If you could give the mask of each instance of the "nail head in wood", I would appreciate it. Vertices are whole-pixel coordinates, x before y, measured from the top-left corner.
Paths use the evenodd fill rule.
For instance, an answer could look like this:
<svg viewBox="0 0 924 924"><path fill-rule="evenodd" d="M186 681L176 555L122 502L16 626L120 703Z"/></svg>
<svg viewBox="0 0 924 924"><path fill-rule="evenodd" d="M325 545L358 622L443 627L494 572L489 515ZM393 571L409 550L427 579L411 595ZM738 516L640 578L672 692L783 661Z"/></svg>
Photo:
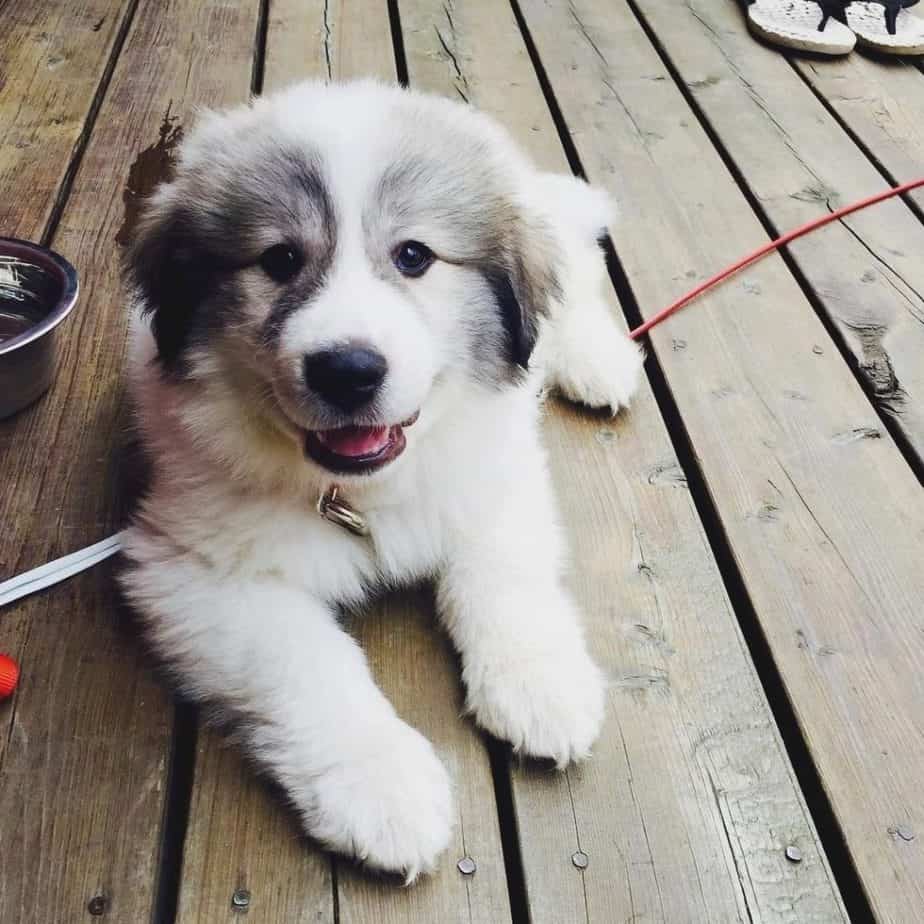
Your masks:
<svg viewBox="0 0 924 924"><path fill-rule="evenodd" d="M233 894L231 900L232 907L236 909L249 907L251 899L251 894L248 890L242 889L238 889Z"/></svg>
<svg viewBox="0 0 924 924"><path fill-rule="evenodd" d="M801 851L796 845L788 845L785 850L785 855L788 860L793 863L800 863L803 858Z"/></svg>
<svg viewBox="0 0 924 924"><path fill-rule="evenodd" d="M105 913L107 906L107 901L105 895L96 895L89 900L87 907L87 909L90 914L96 916L100 916Z"/></svg>
<svg viewBox="0 0 924 924"><path fill-rule="evenodd" d="M460 859L457 864L457 867L463 875L469 876L475 873L477 867L475 861L470 857L467 856Z"/></svg>
<svg viewBox="0 0 924 924"><path fill-rule="evenodd" d="M589 861L587 854L582 851L573 852L571 859L574 866L579 869L583 870L588 867Z"/></svg>

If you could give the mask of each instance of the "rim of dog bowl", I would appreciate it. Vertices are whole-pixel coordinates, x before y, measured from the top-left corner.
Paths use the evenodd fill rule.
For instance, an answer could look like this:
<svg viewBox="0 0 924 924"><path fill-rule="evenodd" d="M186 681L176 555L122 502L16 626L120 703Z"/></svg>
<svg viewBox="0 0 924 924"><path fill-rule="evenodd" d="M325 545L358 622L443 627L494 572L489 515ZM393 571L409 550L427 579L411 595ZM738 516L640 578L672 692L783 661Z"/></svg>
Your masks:
<svg viewBox="0 0 924 924"><path fill-rule="evenodd" d="M0 356L18 349L47 334L65 319L76 303L79 293L79 282L77 272L70 262L56 252L39 244L15 238L0 237L0 256L11 256L29 262L55 274L62 284L60 293L53 307L41 320L21 333L0 343Z"/></svg>

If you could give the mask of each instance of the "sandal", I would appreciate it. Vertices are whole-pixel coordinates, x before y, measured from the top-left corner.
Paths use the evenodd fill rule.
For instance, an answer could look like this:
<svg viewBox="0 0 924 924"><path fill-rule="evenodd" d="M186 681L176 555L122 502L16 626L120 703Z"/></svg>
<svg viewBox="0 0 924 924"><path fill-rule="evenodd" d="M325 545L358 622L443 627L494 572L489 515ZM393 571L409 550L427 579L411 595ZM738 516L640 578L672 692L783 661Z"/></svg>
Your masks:
<svg viewBox="0 0 924 924"><path fill-rule="evenodd" d="M857 36L857 40L861 45L884 53L898 55L924 55L924 19L906 12L906 8L916 4L916 0L853 0L845 4L846 23Z"/></svg>
<svg viewBox="0 0 924 924"><path fill-rule="evenodd" d="M752 32L774 44L790 48L830 55L844 55L853 50L858 37L844 22L844 0L749 0L748 11L748 25ZM861 6L872 6L876 4L868 3Z"/></svg>

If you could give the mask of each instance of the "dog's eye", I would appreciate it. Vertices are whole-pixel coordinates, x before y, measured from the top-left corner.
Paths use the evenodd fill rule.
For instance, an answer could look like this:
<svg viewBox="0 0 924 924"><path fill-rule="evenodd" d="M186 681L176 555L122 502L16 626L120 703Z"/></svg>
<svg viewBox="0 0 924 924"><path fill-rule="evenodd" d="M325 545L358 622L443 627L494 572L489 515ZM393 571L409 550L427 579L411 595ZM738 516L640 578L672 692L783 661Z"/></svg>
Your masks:
<svg viewBox="0 0 924 924"><path fill-rule="evenodd" d="M262 269L276 282L283 283L293 278L299 271L303 264L302 256L298 251L286 244L277 244L266 250L261 256L259 262Z"/></svg>
<svg viewBox="0 0 924 924"><path fill-rule="evenodd" d="M394 262L399 271L407 276L415 277L423 274L433 261L434 257L430 249L423 244L415 241L406 241L395 251Z"/></svg>

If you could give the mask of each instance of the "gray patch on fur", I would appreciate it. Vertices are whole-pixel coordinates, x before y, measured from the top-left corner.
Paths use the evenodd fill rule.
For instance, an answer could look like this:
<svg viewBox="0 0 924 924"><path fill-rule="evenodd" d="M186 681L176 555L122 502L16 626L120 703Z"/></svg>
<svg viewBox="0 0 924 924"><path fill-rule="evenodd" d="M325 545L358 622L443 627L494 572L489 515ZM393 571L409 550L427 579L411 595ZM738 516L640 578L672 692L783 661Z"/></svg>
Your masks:
<svg viewBox="0 0 924 924"><path fill-rule="evenodd" d="M311 223L313 241L286 241L297 249L304 261L303 268L274 303L263 326L263 339L269 346L276 342L288 317L308 303L322 287L333 263L337 240L337 226L334 206L319 168L312 167L299 177L300 186L307 196L314 212ZM285 194L285 190L280 190L280 194Z"/></svg>
<svg viewBox="0 0 924 924"><path fill-rule="evenodd" d="M497 385L518 379L527 366L538 336L540 316L548 313L550 300L562 295L555 271L556 257L551 233L538 218L529 223L513 199L503 176L482 141L457 132L451 134L451 147L428 154L413 151L385 170L364 220L366 235L375 238L377 228L392 216L404 226L449 229L442 246L435 248L439 259L476 268L490 293L491 306L487 311L483 300L470 299L470 314L466 319L470 365L477 378ZM389 270L382 277L395 278Z"/></svg>
<svg viewBox="0 0 924 924"><path fill-rule="evenodd" d="M145 212L125 262L129 278L142 293L158 347L158 357L165 371L181 377L188 371L185 360L190 348L204 343L225 325L240 318L246 301L237 273L257 264L263 251L277 243L289 244L303 256L304 266L292 281L284 284L265 321L265 338L272 343L286 316L302 305L319 288L332 261L336 243L335 213L317 161L311 155L266 142L259 156L238 164L218 157L194 168L181 168L177 181L162 190Z"/></svg>

